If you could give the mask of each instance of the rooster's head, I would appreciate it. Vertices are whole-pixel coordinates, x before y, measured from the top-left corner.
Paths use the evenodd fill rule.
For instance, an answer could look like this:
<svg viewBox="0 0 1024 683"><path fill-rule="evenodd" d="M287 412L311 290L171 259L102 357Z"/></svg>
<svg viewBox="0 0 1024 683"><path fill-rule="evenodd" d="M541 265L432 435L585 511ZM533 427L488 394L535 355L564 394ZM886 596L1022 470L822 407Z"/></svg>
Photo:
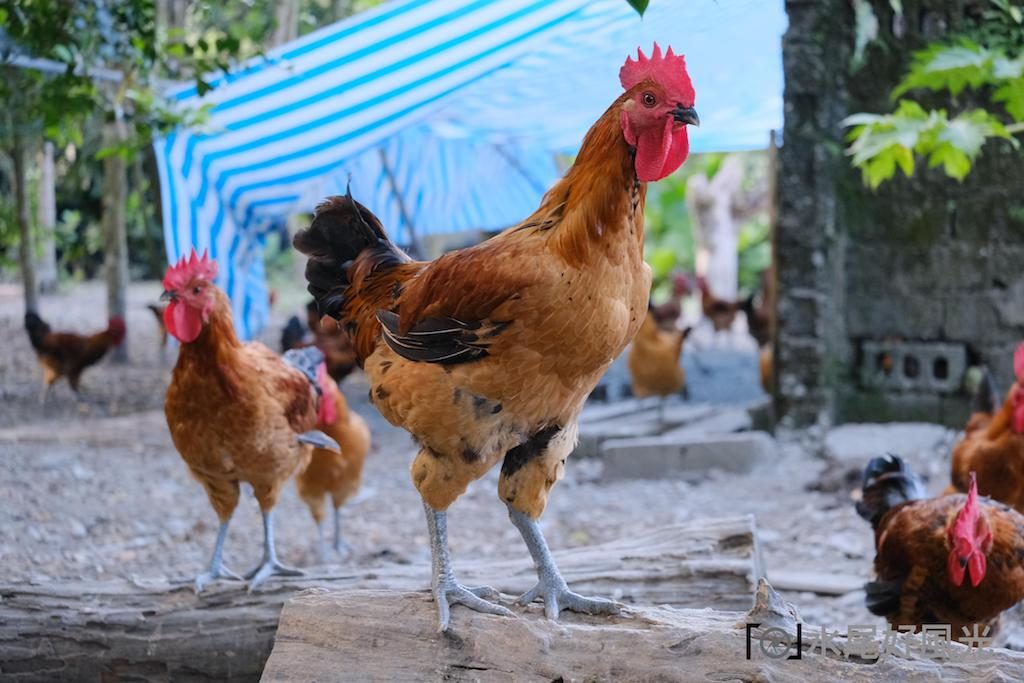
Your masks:
<svg viewBox="0 0 1024 683"><path fill-rule="evenodd" d="M966 574L969 573L972 587L979 585L985 575L987 566L987 555L992 546L993 535L983 512L979 506L976 474L971 471L969 490L966 501L948 529L948 538L952 547L948 560L948 574L951 581L958 586L963 584Z"/></svg>
<svg viewBox="0 0 1024 683"><path fill-rule="evenodd" d="M170 300L164 311L164 320L167 330L182 343L192 342L199 336L204 326L208 321L216 303L216 290L213 284L217 274L217 263L209 258L206 252L200 258L193 249L189 257L184 257L176 264L168 268L162 283L165 291L162 298Z"/></svg>
<svg viewBox="0 0 1024 683"><path fill-rule="evenodd" d="M675 55L671 47L663 54L656 42L650 58L639 49L636 61L630 56L620 70L620 82L627 92L622 104L620 117L623 134L626 140L635 150L635 172L640 181L654 181L666 177L682 165L689 152L687 125L699 125L699 118L694 108L695 93L682 55Z"/></svg>

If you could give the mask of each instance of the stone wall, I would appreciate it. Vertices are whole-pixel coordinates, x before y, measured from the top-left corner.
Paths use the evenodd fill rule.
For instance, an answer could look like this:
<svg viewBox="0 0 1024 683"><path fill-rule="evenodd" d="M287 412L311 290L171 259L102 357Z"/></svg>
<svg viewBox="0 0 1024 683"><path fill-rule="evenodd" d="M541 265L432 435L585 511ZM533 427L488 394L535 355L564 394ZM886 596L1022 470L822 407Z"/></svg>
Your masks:
<svg viewBox="0 0 1024 683"><path fill-rule="evenodd" d="M903 16L895 16L888 0L870 0L879 23L879 39L866 50L867 62L858 70L852 68L855 22L851 0L790 0L786 3L790 25L783 42L785 78L785 126L780 161L780 191L777 253L780 290L777 410L785 425L796 426L825 421L927 420L962 426L970 400L960 388L964 366L981 363L991 366L1001 389L1012 383L1012 352L1024 332L1024 156L1003 142L989 142L970 177L961 184L921 165L912 180L900 176L875 191L868 190L843 153L845 143L839 122L850 113L890 111L889 92L904 72L912 51L967 22L983 3L976 0L903 0Z"/></svg>

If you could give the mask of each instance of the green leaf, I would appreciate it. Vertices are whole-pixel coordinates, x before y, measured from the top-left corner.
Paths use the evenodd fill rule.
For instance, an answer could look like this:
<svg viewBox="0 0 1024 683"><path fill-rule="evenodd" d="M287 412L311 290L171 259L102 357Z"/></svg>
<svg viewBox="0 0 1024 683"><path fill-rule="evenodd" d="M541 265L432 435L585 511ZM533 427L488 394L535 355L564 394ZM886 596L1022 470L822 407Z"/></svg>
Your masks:
<svg viewBox="0 0 1024 683"><path fill-rule="evenodd" d="M649 4L649 0L626 0L631 7L642 17L644 14Z"/></svg>
<svg viewBox="0 0 1024 683"><path fill-rule="evenodd" d="M1024 76L1007 82L996 90L993 96L993 100L1004 104L1008 113L1013 117L1015 121L1024 121Z"/></svg>

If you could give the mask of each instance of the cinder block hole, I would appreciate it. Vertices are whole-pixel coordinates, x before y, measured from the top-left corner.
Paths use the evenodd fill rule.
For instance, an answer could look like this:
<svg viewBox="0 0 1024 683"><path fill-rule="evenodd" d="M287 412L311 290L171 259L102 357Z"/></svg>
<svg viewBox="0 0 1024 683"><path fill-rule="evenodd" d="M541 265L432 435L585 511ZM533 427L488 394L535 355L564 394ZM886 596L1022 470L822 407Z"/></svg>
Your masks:
<svg viewBox="0 0 1024 683"><path fill-rule="evenodd" d="M935 379L942 380L948 379L949 375L949 363L947 359L943 357L937 357L933 363L933 375Z"/></svg>
<svg viewBox="0 0 1024 683"><path fill-rule="evenodd" d="M918 377L920 373L920 363L916 357L907 355L904 359L903 368L904 375L908 378L913 379Z"/></svg>
<svg viewBox="0 0 1024 683"><path fill-rule="evenodd" d="M876 368L888 375L892 375L893 365L893 359L890 353L885 352L881 352L876 355L875 362Z"/></svg>

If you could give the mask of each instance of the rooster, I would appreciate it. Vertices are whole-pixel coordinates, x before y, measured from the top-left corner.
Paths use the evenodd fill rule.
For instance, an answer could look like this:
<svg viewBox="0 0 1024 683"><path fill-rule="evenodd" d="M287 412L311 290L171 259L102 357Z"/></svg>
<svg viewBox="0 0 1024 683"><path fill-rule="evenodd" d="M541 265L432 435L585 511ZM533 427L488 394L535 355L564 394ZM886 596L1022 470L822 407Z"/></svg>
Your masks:
<svg viewBox="0 0 1024 683"><path fill-rule="evenodd" d="M126 328L123 319L118 316L110 317L106 330L90 335L83 335L71 332L54 332L36 312L30 311L25 314L25 326L30 342L34 349L43 372L43 389L40 399L41 403L45 403L55 382L64 376L75 393L79 394L81 374L84 370L100 361L110 349L120 345L125 338Z"/></svg>
<svg viewBox="0 0 1024 683"><path fill-rule="evenodd" d="M863 499L857 505L858 514L872 523L876 538L875 580L865 585L867 608L874 614L884 617L893 625L951 624L954 639L973 632L973 627L995 629L1000 614L1024 598L1024 516L1002 504L979 497L976 478L970 474L967 495L957 494L926 500L924 487L904 461L894 456L874 458L864 472Z"/></svg>
<svg viewBox="0 0 1024 683"><path fill-rule="evenodd" d="M308 332L296 315L291 317L282 332L281 345L283 351L315 345L324 354L328 375L339 383L357 367L357 360L351 341L345 331L332 324L323 325L317 310L316 302L311 300L307 306L307 320Z"/></svg>
<svg viewBox="0 0 1024 683"><path fill-rule="evenodd" d="M170 300L163 315L168 332L182 343L166 396L165 411L172 440L194 477L202 484L221 522L209 570L194 580L197 593L213 580L224 578L242 580L223 565L222 552L230 520L239 500L239 482L249 483L261 508L264 526L264 553L262 563L248 575L250 591L272 575L293 576L302 573L279 563L275 550L272 510L284 485L293 474L307 466L313 446L338 449L337 443L315 428L318 416L316 369L323 357L315 348L291 351L282 359L259 342L241 343L236 336L228 297L213 284L218 264L193 252L168 270L163 281L165 299Z"/></svg>
<svg viewBox="0 0 1024 683"><path fill-rule="evenodd" d="M542 599L547 617L555 620L563 609L596 614L616 613L620 605L610 600L582 597L568 588L549 551L538 522L552 486L563 476L565 461L576 443L578 414L597 381L636 334L645 318L652 271L643 261L645 184L674 172L688 156L688 124L698 125L693 88L682 57L656 47L650 57L629 58L619 72L624 92L587 133L573 167L546 193L539 208L525 221L480 244L444 255L432 262L414 262L392 244L378 219L349 195L330 199L319 206L310 228L295 235L294 246L310 257L305 274L321 313L343 321L370 384L372 402L389 421L410 431L420 446L410 472L424 503L433 556L432 588L442 632L449 627L452 603L490 614L512 616L506 608L486 600L493 588L467 588L455 580L448 549L446 510L473 482L502 460L498 492L535 562L539 583L519 599L521 605Z"/></svg>
<svg viewBox="0 0 1024 683"><path fill-rule="evenodd" d="M1000 396L995 392L991 378L986 372L976 392L973 411L962 439L953 449L951 467L951 490L966 491L969 472L976 472L980 492L1024 513L1024 342L1017 349L1014 356L1014 368L1017 380L1000 406Z"/></svg>
<svg viewBox="0 0 1024 683"><path fill-rule="evenodd" d="M659 409L663 411L664 398L686 390L685 373L679 364L684 342L692 329L666 331L659 328L652 311L648 313L630 348L628 363L632 381L633 394L638 398L657 396L663 398Z"/></svg>
<svg viewBox="0 0 1024 683"><path fill-rule="evenodd" d="M297 486L300 497L307 505L318 528L321 559L326 557L326 546L323 529L324 503L326 496L330 493L333 509L334 535L334 551L340 554L350 552L351 548L343 540L341 534L340 514L341 506L359 491L362 480L363 465L370 446L370 432L366 422L360 415L350 409L336 382L328 375L325 364L318 367L318 382L322 392L318 415L318 427L340 445L340 453L320 448L314 449L310 465L297 476Z"/></svg>

